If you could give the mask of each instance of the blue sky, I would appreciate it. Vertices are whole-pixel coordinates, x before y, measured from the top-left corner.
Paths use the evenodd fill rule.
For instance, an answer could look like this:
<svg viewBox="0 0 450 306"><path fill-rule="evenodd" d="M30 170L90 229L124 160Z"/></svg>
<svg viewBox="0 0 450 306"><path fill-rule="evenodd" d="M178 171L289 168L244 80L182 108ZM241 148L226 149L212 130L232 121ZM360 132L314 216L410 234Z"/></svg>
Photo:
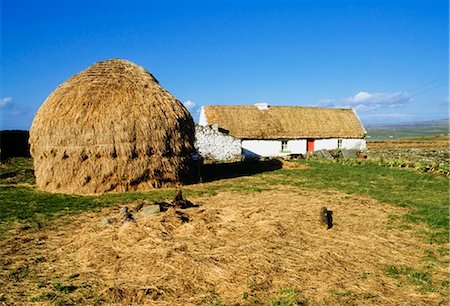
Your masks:
<svg viewBox="0 0 450 306"><path fill-rule="evenodd" d="M29 129L34 115L49 94L70 77L96 62L112 58L123 58L134 62L148 69L162 85L188 107L196 119L201 105L251 104L263 101L273 105L286 105L336 107L354 107L364 123L377 123L440 119L448 117L448 46L449 40L448 1L434 0L374 1L364 0L244 1L91 1L75 0L41 1L1 0L1 82L0 93L1 129Z"/></svg>

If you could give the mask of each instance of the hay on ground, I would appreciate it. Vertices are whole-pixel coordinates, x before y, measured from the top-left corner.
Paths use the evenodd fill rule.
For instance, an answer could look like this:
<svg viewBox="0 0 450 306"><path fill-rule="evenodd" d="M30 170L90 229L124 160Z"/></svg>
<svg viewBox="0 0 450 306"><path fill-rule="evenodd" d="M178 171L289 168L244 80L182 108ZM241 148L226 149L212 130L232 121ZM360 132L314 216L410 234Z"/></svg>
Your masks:
<svg viewBox="0 0 450 306"><path fill-rule="evenodd" d="M221 193L215 196L193 199L201 207L182 210L170 208L167 212L125 223L102 224L102 217L119 215L120 207L106 209L100 214L89 214L75 222L69 230L49 234L45 246L47 262L43 262L40 269L51 276L77 274L78 278L70 281L81 288L79 294L87 295L100 294L102 300L121 304L138 303L146 304L197 305L218 300L228 303L242 303L245 294L248 301L266 301L283 288L295 288L305 300L313 304L341 304L339 292L350 293L356 304L388 305L401 304L437 304L444 301L442 296L432 293L418 293L417 288L405 284L400 290L395 280L385 275L385 265L406 265L414 267L421 255L417 250L429 248L408 232L388 229L388 214L403 213L402 209L381 204L367 198L327 191L323 192L284 188L255 194ZM319 210L323 205L333 210L334 226L329 231L320 226Z"/></svg>

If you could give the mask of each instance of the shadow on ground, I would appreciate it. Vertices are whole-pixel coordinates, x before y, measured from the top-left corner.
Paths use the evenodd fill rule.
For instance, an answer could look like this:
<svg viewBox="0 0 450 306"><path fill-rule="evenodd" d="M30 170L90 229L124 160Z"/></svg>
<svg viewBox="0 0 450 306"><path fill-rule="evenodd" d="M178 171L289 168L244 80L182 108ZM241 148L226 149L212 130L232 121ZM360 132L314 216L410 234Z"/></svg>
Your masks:
<svg viewBox="0 0 450 306"><path fill-rule="evenodd" d="M282 168L282 162L279 160L269 160L265 161L245 161L229 163L208 164L204 164L201 169L201 176L203 182L211 182L217 180L230 178L234 178L244 176L248 176L256 174L265 172L274 171Z"/></svg>

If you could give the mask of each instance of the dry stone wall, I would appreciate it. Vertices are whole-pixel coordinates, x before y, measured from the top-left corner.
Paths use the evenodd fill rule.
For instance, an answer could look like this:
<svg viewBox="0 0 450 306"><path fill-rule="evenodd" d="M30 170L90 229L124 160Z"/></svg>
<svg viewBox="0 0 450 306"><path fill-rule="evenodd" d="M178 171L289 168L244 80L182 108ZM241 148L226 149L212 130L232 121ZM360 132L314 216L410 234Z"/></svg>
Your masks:
<svg viewBox="0 0 450 306"><path fill-rule="evenodd" d="M393 160L395 159L400 160L412 162L435 163L449 163L450 157L449 150L445 149L425 148L389 148L387 149L368 149L367 152L370 157L374 159Z"/></svg>
<svg viewBox="0 0 450 306"><path fill-rule="evenodd" d="M196 136L195 147L197 151L205 160L218 161L223 161L240 160L242 156L241 154L242 150L241 144L241 140L228 135L219 131L218 125L206 126L202 126L196 125Z"/></svg>

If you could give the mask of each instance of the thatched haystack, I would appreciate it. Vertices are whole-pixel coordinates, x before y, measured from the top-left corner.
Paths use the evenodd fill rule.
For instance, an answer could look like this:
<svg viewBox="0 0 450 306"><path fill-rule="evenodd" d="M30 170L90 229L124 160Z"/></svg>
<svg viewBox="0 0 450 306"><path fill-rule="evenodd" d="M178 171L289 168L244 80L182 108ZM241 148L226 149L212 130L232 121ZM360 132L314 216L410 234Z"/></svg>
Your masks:
<svg viewBox="0 0 450 306"><path fill-rule="evenodd" d="M188 172L190 157L194 141L194 123L187 109L172 95L159 85L158 81L144 68L125 60L115 59L97 63L71 78L58 87L47 99L36 114L30 132L31 153L33 157L38 188L46 191L72 193L99 193L113 191L139 190L176 185L184 181Z"/></svg>

